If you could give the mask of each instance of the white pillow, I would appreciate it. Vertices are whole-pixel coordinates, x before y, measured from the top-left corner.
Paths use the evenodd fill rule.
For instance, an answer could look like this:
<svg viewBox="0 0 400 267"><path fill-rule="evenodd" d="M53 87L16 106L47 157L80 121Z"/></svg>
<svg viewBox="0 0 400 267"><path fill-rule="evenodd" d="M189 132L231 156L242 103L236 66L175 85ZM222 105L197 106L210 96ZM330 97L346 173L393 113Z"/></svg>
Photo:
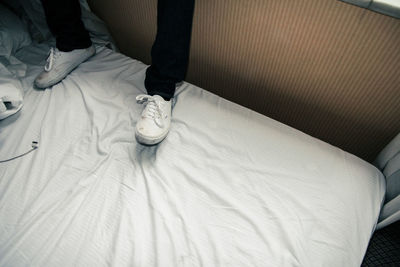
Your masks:
<svg viewBox="0 0 400 267"><path fill-rule="evenodd" d="M29 34L27 28L15 14L4 5L0 4L0 56L4 56L7 58L14 53L19 49L30 44L31 43L31 39Z"/></svg>
<svg viewBox="0 0 400 267"><path fill-rule="evenodd" d="M0 120L5 118L19 111L23 104L23 92L19 77L19 69L25 70L24 65L16 59L13 55L17 50L31 43L31 39L26 27L16 15L4 5L0 4Z"/></svg>

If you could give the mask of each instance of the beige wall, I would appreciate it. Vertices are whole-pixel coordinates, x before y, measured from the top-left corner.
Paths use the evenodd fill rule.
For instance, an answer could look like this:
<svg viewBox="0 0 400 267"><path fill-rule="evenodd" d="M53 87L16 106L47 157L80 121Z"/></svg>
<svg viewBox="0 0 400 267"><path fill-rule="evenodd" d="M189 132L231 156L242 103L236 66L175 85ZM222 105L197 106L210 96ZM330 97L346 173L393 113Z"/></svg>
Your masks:
<svg viewBox="0 0 400 267"><path fill-rule="evenodd" d="M250 108L355 154L371 161L383 146L400 131L400 20L376 13L335 0L197 0L193 28L190 61L187 80L216 94ZM156 30L156 0L90 0L91 7L108 25L122 53L150 64L150 50Z"/></svg>

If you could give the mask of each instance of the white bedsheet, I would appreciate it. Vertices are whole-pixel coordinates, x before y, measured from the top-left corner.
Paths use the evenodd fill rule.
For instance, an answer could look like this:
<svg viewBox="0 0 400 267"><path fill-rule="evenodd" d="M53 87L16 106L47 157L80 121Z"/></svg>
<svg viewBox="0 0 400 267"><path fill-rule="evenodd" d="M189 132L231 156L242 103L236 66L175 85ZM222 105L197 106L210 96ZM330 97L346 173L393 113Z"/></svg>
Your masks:
<svg viewBox="0 0 400 267"><path fill-rule="evenodd" d="M23 83L25 90L24 106L20 112L0 122L0 160L24 153L34 140L39 142L40 148L21 158L0 165L0 266L284 266L359 266L376 223L385 190L384 177L375 167L350 154L294 129L186 83L177 90L171 130L168 137L158 146L146 147L137 144L134 137L134 127L142 108L135 103L135 95L144 92L145 65L105 48L97 48L97 54L89 61L82 64L62 82L50 90L38 91L32 88L33 79L42 70L48 47L34 45L24 49L16 56L28 66Z"/></svg>

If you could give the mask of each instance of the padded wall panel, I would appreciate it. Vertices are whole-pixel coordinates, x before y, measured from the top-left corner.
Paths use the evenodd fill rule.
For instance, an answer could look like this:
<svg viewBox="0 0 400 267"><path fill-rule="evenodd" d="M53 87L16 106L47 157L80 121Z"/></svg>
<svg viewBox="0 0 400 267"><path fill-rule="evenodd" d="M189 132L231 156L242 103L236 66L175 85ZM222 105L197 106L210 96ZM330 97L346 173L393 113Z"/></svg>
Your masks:
<svg viewBox="0 0 400 267"><path fill-rule="evenodd" d="M284 0L197 0L194 19L190 60L187 80L223 97L248 107L369 160L373 159L382 147L392 139L400 130L400 20L335 0L302 0L298 1ZM118 0L114 1L100 0L90 0L91 7L108 25L122 52L150 64L150 51L156 29L156 0Z"/></svg>

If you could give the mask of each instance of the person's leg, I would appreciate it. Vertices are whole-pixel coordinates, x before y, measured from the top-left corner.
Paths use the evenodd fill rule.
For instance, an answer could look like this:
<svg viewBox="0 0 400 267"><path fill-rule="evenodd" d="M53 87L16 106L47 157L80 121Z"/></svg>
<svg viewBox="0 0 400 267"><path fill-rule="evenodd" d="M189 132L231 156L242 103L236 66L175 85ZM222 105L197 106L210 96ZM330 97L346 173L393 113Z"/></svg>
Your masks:
<svg viewBox="0 0 400 267"><path fill-rule="evenodd" d="M95 54L95 49L91 42L90 37L81 20L81 12L79 0L41 0L44 8L47 22L51 31L56 38L56 44L57 48L51 48L44 71L37 76L34 82L37 88L47 88L63 80L67 75L88 58Z"/></svg>
<svg viewBox="0 0 400 267"><path fill-rule="evenodd" d="M140 143L146 145L153 145L162 141L167 135L169 131L171 120L171 115L172 101L170 100L174 95L176 83L182 81L186 74L188 62L194 4L194 0L159 0L158 5L157 28L157 36L152 48L152 65L146 70L145 86L149 95L140 95L136 97L138 102L146 105L136 125L135 134L136 140Z"/></svg>
<svg viewBox="0 0 400 267"><path fill-rule="evenodd" d="M41 0L45 12L47 23L52 33L56 38L56 46L61 51L68 52L77 49L82 49L90 47L92 45L89 34L85 28L81 19L81 10L79 0Z"/></svg>
<svg viewBox="0 0 400 267"><path fill-rule="evenodd" d="M159 95L168 100L173 97L176 83L181 82L184 78L186 74L188 63L192 24L194 8L194 0L158 0L157 29L157 35L151 51L152 59L152 65L147 69L146 73L145 86L149 95Z"/></svg>

